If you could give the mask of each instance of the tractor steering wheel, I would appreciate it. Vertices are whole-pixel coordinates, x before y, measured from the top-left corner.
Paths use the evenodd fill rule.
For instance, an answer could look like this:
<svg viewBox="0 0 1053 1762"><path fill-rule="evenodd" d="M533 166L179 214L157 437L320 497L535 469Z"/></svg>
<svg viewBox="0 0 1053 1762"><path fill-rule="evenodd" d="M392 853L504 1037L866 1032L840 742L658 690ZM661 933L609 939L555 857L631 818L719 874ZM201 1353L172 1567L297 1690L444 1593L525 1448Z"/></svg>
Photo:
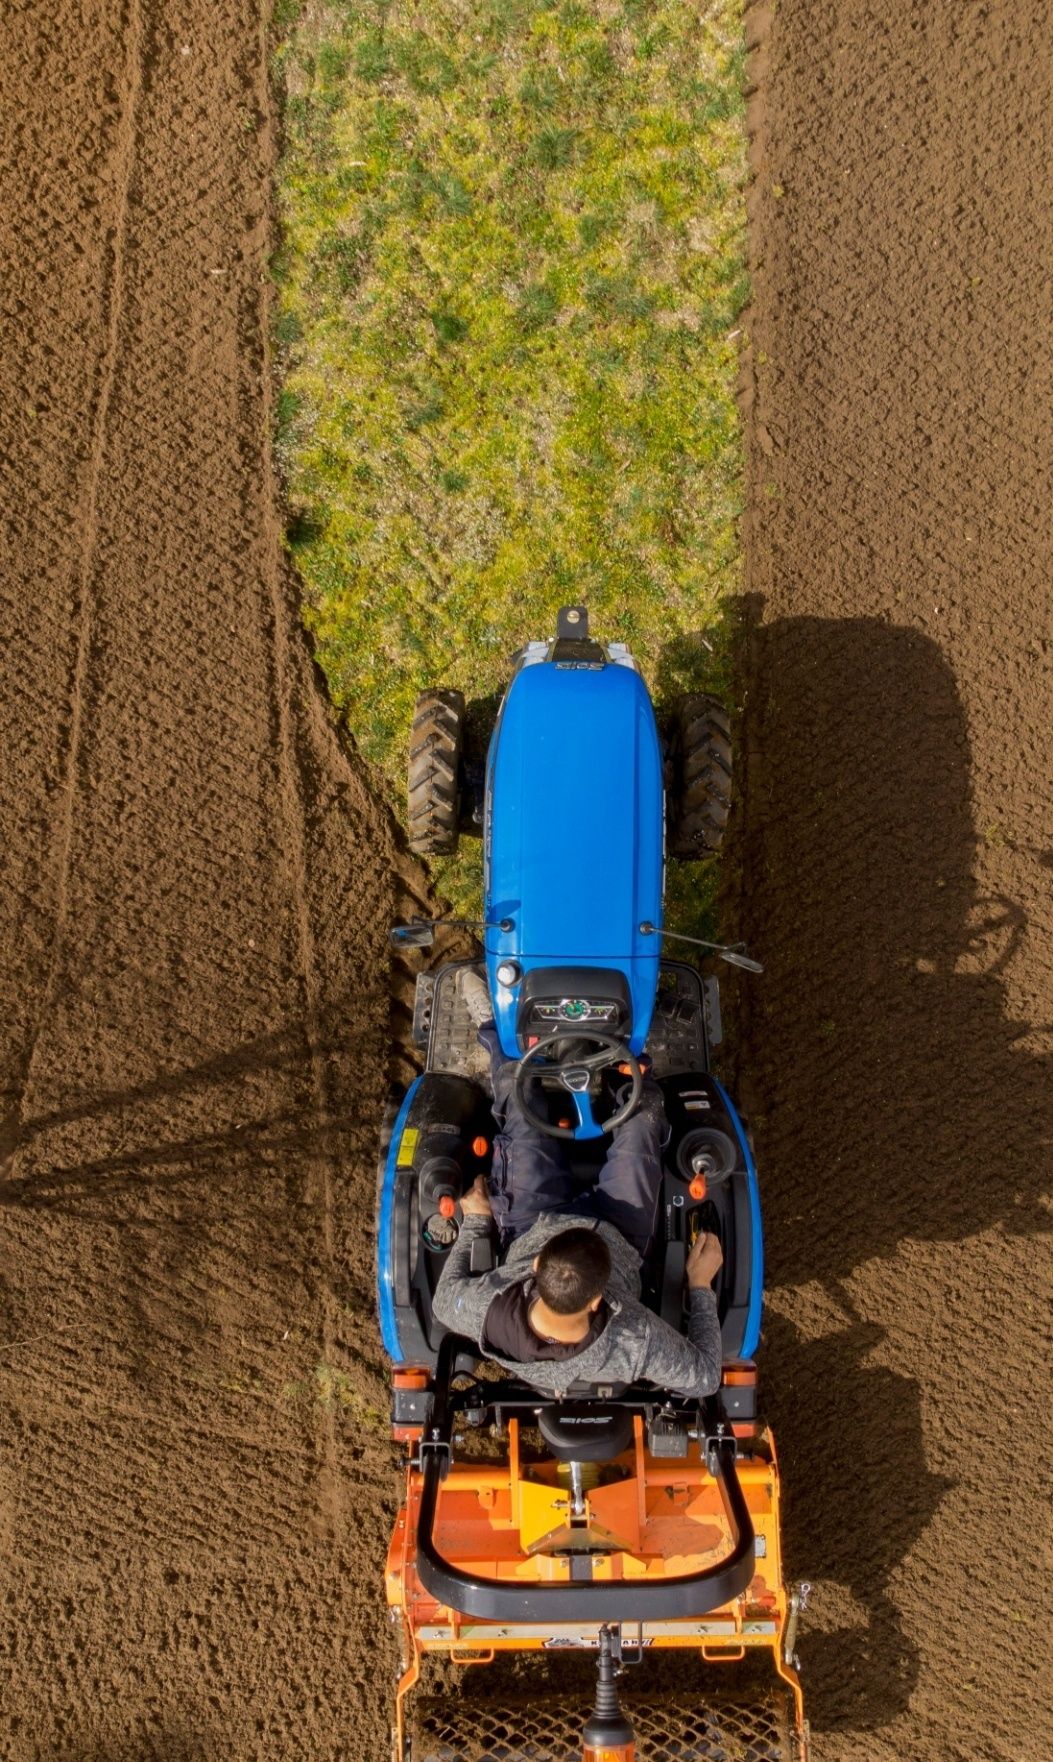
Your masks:
<svg viewBox="0 0 1053 1762"><path fill-rule="evenodd" d="M638 1060L625 1043L615 1036L582 1029L570 1034L565 1026L541 1037L520 1057L515 1070L513 1091L523 1116L542 1133L559 1139L581 1141L598 1138L613 1131L635 1112L642 1092L643 1074ZM549 1067L573 1100L578 1122L575 1127L554 1125L537 1113L527 1100L527 1079L539 1073L531 1069L535 1059L557 1043L572 1038L594 1042L601 1050L583 1057L569 1056L563 1060L550 1060ZM593 1071L621 1063L628 1064L631 1080L630 1094L610 1118L602 1124L594 1119L589 1092L589 1081Z"/></svg>

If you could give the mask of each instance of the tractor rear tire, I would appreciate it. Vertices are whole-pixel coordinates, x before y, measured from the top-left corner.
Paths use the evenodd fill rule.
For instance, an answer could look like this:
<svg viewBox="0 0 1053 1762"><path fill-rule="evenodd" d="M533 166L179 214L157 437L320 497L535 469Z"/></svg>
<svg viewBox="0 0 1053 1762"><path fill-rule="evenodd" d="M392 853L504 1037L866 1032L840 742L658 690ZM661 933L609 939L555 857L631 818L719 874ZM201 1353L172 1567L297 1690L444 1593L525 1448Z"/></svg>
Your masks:
<svg viewBox="0 0 1053 1762"><path fill-rule="evenodd" d="M686 861L712 856L721 846L731 807L732 755L730 721L722 703L707 694L694 693L678 701L669 719L667 742L667 844L669 855Z"/></svg>
<svg viewBox="0 0 1053 1762"><path fill-rule="evenodd" d="M410 736L408 775L409 845L415 853L425 855L452 855L457 849L460 818L461 762L464 733L465 700L460 692L447 688L433 688L418 695Z"/></svg>

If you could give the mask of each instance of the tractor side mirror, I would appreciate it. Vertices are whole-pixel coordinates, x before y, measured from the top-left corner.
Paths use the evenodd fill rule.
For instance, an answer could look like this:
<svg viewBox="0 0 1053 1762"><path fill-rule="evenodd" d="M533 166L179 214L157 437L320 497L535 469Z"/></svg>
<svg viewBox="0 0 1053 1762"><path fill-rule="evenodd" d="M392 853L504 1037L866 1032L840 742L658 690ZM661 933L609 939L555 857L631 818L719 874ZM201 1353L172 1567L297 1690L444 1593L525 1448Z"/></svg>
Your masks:
<svg viewBox="0 0 1053 1762"><path fill-rule="evenodd" d="M763 964L734 949L725 949L720 951L719 958L728 964L738 967L746 971L758 974L763 974L764 970Z"/></svg>
<svg viewBox="0 0 1053 1762"><path fill-rule="evenodd" d="M431 948L434 943L434 925L426 921L417 921L406 924L395 925L390 932L390 939L398 948Z"/></svg>

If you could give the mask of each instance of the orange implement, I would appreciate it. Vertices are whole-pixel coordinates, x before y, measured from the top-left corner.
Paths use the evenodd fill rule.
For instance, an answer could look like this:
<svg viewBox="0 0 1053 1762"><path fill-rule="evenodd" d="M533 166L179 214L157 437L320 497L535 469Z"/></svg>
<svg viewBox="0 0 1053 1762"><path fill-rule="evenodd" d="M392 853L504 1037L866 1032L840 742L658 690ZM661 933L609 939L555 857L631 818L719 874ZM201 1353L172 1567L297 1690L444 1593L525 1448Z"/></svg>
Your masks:
<svg viewBox="0 0 1053 1762"><path fill-rule="evenodd" d="M678 1458L651 1455L640 1415L635 1416L631 1446L613 1459L568 1482L566 1466L526 1448L519 1419L507 1420L507 1446L491 1459L451 1457L442 1479L429 1538L450 1568L474 1581L528 1591L571 1586L583 1578L591 1585L624 1585L626 1645L693 1653L699 1667L682 1716L690 1724L706 1701L708 1671L719 1665L723 1691L725 1670L744 1658L768 1658L777 1695L771 1703L729 1715L725 1695L719 1695L721 1715L732 1731L762 1729L769 1749L742 1749L781 1762L806 1762L808 1741L800 1683L786 1656L794 1605L783 1579L779 1531L779 1476L774 1442L765 1426L738 1442L736 1455L737 1480L754 1535L753 1575L740 1593L702 1615L636 1619L633 1614L637 1588L677 1579L719 1564L732 1550L734 1533L725 1490L711 1470L705 1443L692 1438ZM427 1590L418 1570L418 1533L425 1490L419 1457L407 1464L406 1493L388 1552L385 1595L402 1630L405 1664L396 1702L397 1756L404 1762L432 1754L438 1715L428 1701L431 1737L418 1747L411 1737L405 1702L426 1655L440 1655L458 1663L487 1663L499 1655L569 1649L597 1650L606 1624L594 1618L489 1620L454 1609ZM460 1702L471 1728L460 1748L452 1733L457 1708L442 1704L443 1756L475 1755L482 1703ZM633 1750L622 1743L583 1747L583 1762L628 1762ZM725 1374L730 1387L755 1375L751 1366L731 1366ZM676 1753L691 1756L691 1743Z"/></svg>

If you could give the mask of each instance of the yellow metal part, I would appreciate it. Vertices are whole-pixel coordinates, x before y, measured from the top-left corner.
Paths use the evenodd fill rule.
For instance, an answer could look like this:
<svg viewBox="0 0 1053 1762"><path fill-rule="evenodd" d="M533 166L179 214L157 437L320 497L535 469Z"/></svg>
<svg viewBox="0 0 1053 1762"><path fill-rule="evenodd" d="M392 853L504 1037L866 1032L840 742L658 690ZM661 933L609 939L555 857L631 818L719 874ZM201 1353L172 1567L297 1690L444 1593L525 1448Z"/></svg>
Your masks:
<svg viewBox="0 0 1053 1762"><path fill-rule="evenodd" d="M570 1505L569 1495L558 1487L524 1480L519 1487L519 1521L518 1532L522 1549L529 1554L542 1547L553 1534L564 1531L569 1527Z"/></svg>
<svg viewBox="0 0 1053 1762"><path fill-rule="evenodd" d="M598 1491L586 1498L583 1515L575 1516L570 1495L545 1483L524 1481L520 1486L520 1542L526 1553L578 1553L599 1554L626 1553L640 1546L634 1491L629 1483ZM604 1499L604 1492L614 1496Z"/></svg>

